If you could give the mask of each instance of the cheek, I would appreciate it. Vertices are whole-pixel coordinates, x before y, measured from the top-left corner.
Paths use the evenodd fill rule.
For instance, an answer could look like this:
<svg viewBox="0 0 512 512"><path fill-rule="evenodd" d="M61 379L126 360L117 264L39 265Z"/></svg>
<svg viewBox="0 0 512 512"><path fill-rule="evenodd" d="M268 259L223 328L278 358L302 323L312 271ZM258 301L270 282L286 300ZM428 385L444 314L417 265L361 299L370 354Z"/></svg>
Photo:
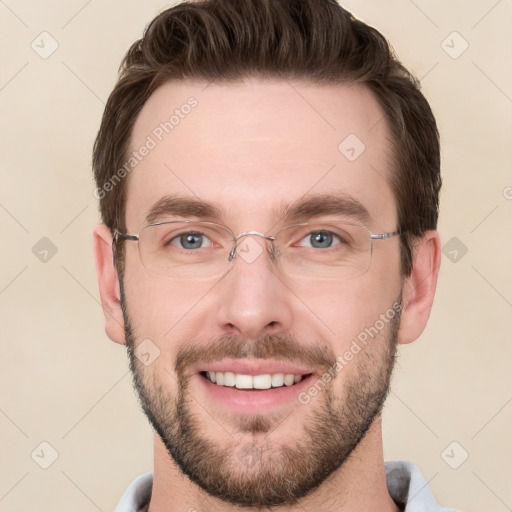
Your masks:
<svg viewBox="0 0 512 512"><path fill-rule="evenodd" d="M371 276L365 276L356 281L335 283L325 282L321 284L317 282L313 292L310 283L297 286L294 293L308 306L304 316L300 314L301 322L308 331L312 325L318 326L315 330L333 349L337 355L343 354L358 336L364 337L364 333L369 329L376 326L380 332L383 328L381 317L393 315L392 307L399 294L399 286L388 282L386 286L377 286ZM384 321L385 327L389 322L389 318ZM296 325L299 335L301 329Z"/></svg>
<svg viewBox="0 0 512 512"><path fill-rule="evenodd" d="M125 276L125 290L127 311L136 335L136 342L146 338L153 340L161 340L160 343L169 343L174 337L183 337L183 329L191 324L195 325L194 317L201 307L201 298L214 286L214 282L202 282L174 281L152 275L139 265L127 265L127 270Z"/></svg>

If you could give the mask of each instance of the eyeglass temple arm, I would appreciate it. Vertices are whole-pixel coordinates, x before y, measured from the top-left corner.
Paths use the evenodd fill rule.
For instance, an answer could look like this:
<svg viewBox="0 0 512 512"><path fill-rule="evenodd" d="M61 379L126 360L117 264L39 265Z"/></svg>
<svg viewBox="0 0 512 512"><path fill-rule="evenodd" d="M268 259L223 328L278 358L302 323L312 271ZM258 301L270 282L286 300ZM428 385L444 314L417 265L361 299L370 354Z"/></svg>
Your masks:
<svg viewBox="0 0 512 512"><path fill-rule="evenodd" d="M139 236L137 235L132 235L124 233L122 233L116 229L114 229L113 239L114 243L118 238L122 238L124 240L131 240L135 241L139 240Z"/></svg>
<svg viewBox="0 0 512 512"><path fill-rule="evenodd" d="M119 238L126 240L136 241L140 240L138 235L132 235L124 233L122 233L116 229L114 229L113 232L112 246L112 250L114 266L115 266L115 262L116 244Z"/></svg>
<svg viewBox="0 0 512 512"><path fill-rule="evenodd" d="M384 240L400 234L403 232L399 231L392 231L394 232L389 232L378 234L371 234L370 237L372 239L382 239Z"/></svg>

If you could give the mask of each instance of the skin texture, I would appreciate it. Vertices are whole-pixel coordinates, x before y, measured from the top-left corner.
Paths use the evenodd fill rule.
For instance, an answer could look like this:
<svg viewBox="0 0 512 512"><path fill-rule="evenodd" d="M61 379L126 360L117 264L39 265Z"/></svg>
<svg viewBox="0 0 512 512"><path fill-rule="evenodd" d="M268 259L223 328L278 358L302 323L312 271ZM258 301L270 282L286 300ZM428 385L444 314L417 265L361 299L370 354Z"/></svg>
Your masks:
<svg viewBox="0 0 512 512"><path fill-rule="evenodd" d="M111 234L102 224L94 232L94 252L108 336L117 343L127 344L134 378L145 411L155 427L155 466L151 512L186 510L191 507L211 512L279 506L280 511L300 510L345 511L368 510L399 511L387 492L383 460L380 410L387 391L396 344L413 342L425 328L433 300L440 257L439 236L430 231L415 245L413 274L405 280L400 274L399 237L374 242L372 263L365 275L344 281L291 278L280 273L266 251L249 264L239 258L224 278L180 283L154 276L141 265L136 242L126 242L126 267L121 308L121 286L112 263ZM354 198L371 214L366 224L374 234L396 230L396 206L389 182L392 148L379 104L363 86L322 86L297 82L253 80L235 84L169 83L157 90L146 103L134 126L131 148L140 148L158 125L194 95L198 103L137 165L127 178L126 226L129 234L137 234L144 228L149 208L165 194L174 194L211 203L224 210L221 219L206 219L224 223L236 233L253 230L271 235L280 225L279 209L304 197L326 194ZM288 358L298 363L307 362L321 378L327 361L344 354L362 331L375 324L402 297L401 317L385 323L376 336L307 405L294 400L270 412L238 414L211 399L193 369L194 363L224 355L251 360ZM158 358L147 367L133 355L134 347L147 338L161 351ZM349 134L356 134L366 149L352 162L337 148ZM248 449L258 454L257 463L250 467L240 461ZM301 475L292 485L282 476ZM329 220L332 216L324 215L317 220Z"/></svg>

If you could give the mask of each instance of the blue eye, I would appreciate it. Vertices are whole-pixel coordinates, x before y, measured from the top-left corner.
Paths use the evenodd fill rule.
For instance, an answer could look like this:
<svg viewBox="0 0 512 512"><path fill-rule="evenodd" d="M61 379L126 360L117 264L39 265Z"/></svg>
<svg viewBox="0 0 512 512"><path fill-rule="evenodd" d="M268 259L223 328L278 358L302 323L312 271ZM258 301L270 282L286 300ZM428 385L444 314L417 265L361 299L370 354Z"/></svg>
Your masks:
<svg viewBox="0 0 512 512"><path fill-rule="evenodd" d="M318 232L310 235L311 242L314 247L323 248L331 246L333 242L333 238L332 234L325 232Z"/></svg>
<svg viewBox="0 0 512 512"><path fill-rule="evenodd" d="M209 238L205 235L201 233L194 233L191 232L187 233L183 233L173 238L170 242L171 245L174 245L187 250L197 249L209 246L211 245Z"/></svg>
<svg viewBox="0 0 512 512"><path fill-rule="evenodd" d="M308 242L311 247L320 249L329 248L339 242L340 237L331 232L327 231L316 231L308 234L302 241L308 241L304 243L299 244L303 246L308 246Z"/></svg>

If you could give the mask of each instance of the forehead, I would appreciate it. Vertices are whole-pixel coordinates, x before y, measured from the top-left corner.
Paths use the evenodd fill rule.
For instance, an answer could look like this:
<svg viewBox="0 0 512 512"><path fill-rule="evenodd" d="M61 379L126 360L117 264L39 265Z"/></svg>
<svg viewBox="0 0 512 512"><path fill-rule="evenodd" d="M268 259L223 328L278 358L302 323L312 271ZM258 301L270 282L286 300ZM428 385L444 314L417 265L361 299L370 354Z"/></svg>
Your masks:
<svg viewBox="0 0 512 512"><path fill-rule="evenodd" d="M370 213L370 222L391 224L396 220L394 198L389 184L391 148L387 128L380 106L370 91L361 85L345 86L309 84L302 82L259 80L252 79L241 83L169 82L160 87L146 102L134 125L127 163L129 169L126 202L126 223L130 231L140 230L146 223L150 208L165 196L187 197L217 206L227 222L239 224L240 229L256 229L277 220L271 218L288 205L308 196L341 195L361 203Z"/></svg>

